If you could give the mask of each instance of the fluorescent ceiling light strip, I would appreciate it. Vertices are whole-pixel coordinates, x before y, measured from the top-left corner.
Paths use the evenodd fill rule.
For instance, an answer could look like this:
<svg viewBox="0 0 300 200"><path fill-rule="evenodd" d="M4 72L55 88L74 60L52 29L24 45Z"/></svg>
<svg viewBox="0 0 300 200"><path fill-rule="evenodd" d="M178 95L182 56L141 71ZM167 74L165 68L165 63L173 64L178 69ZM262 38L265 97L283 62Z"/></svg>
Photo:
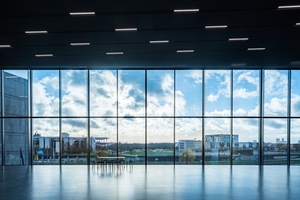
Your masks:
<svg viewBox="0 0 300 200"><path fill-rule="evenodd" d="M236 67L239 66L246 66L246 63L235 63L230 65L234 67L235 65Z"/></svg>
<svg viewBox="0 0 300 200"><path fill-rule="evenodd" d="M178 9L174 10L174 12L197 12L200 10L198 9Z"/></svg>
<svg viewBox="0 0 300 200"><path fill-rule="evenodd" d="M150 41L148 42L153 44L156 43L169 43L169 40L158 40L154 41Z"/></svg>
<svg viewBox="0 0 300 200"><path fill-rule="evenodd" d="M294 61L290 63L293 65L300 65L300 61Z"/></svg>
<svg viewBox="0 0 300 200"><path fill-rule="evenodd" d="M10 48L12 46L10 45L0 45L0 48Z"/></svg>
<svg viewBox="0 0 300 200"><path fill-rule="evenodd" d="M124 53L122 52L106 52L106 55L122 55Z"/></svg>
<svg viewBox="0 0 300 200"><path fill-rule="evenodd" d="M76 16L87 15L95 15L95 12L70 12L71 17L72 16Z"/></svg>
<svg viewBox="0 0 300 200"><path fill-rule="evenodd" d="M49 32L46 31L25 31L26 34L45 34Z"/></svg>
<svg viewBox="0 0 300 200"><path fill-rule="evenodd" d="M251 51L256 51L265 50L267 48L249 48L246 50Z"/></svg>
<svg viewBox="0 0 300 200"><path fill-rule="evenodd" d="M216 26L205 26L206 29L212 29L223 28L227 28L227 25L218 25Z"/></svg>
<svg viewBox="0 0 300 200"><path fill-rule="evenodd" d="M190 53L194 52L194 50L177 50L177 53Z"/></svg>
<svg viewBox="0 0 300 200"><path fill-rule="evenodd" d="M70 43L71 46L86 46L90 45L90 43Z"/></svg>
<svg viewBox="0 0 300 200"><path fill-rule="evenodd" d="M118 28L120 29L115 29L115 31L135 31L138 29L136 28Z"/></svg>
<svg viewBox="0 0 300 200"><path fill-rule="evenodd" d="M5 76L5 78L18 78L18 76L14 75L10 76Z"/></svg>
<svg viewBox="0 0 300 200"><path fill-rule="evenodd" d="M278 6L278 9L289 9L300 8L300 5L291 5L287 6Z"/></svg>
<svg viewBox="0 0 300 200"><path fill-rule="evenodd" d="M296 26L300 26L300 23L296 23Z"/></svg>
<svg viewBox="0 0 300 200"><path fill-rule="evenodd" d="M246 41L250 38L229 38L229 41Z"/></svg>
<svg viewBox="0 0 300 200"><path fill-rule="evenodd" d="M34 56L39 57L53 57L53 54L37 54Z"/></svg>

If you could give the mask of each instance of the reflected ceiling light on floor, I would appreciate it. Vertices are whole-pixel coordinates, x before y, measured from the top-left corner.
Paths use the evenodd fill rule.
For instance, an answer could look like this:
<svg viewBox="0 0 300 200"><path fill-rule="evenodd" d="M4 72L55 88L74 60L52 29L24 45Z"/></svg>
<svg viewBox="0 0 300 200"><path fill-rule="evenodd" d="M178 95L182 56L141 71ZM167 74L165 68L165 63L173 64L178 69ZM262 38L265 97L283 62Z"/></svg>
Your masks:
<svg viewBox="0 0 300 200"><path fill-rule="evenodd" d="M175 9L174 11L175 13L179 13L192 12L199 12L199 9Z"/></svg>
<svg viewBox="0 0 300 200"><path fill-rule="evenodd" d="M123 55L125 53L121 52L106 52L106 55Z"/></svg>
<svg viewBox="0 0 300 200"><path fill-rule="evenodd" d="M300 7L300 5L291 5L287 6L278 6L278 9L299 9Z"/></svg>
<svg viewBox="0 0 300 200"><path fill-rule="evenodd" d="M267 49L265 48L248 48L247 51L261 51Z"/></svg>
<svg viewBox="0 0 300 200"><path fill-rule="evenodd" d="M45 31L25 31L26 34L46 34L49 32Z"/></svg>
<svg viewBox="0 0 300 200"><path fill-rule="evenodd" d="M71 46L88 46L91 44L89 43L70 43Z"/></svg>
<svg viewBox="0 0 300 200"><path fill-rule="evenodd" d="M177 53L193 53L195 51L193 50L177 50Z"/></svg>
<svg viewBox="0 0 300 200"><path fill-rule="evenodd" d="M169 40L157 40L155 41L150 41L148 42L152 44L161 43L169 43Z"/></svg>
<svg viewBox="0 0 300 200"><path fill-rule="evenodd" d="M227 28L227 25L218 25L214 26L205 26L205 29L218 29Z"/></svg>
<svg viewBox="0 0 300 200"><path fill-rule="evenodd" d="M115 31L137 31L137 28L118 28L120 29L115 29Z"/></svg>
<svg viewBox="0 0 300 200"><path fill-rule="evenodd" d="M11 48L11 45L0 45L0 48Z"/></svg>
<svg viewBox="0 0 300 200"><path fill-rule="evenodd" d="M249 40L249 38L229 38L229 41L245 41Z"/></svg>
<svg viewBox="0 0 300 200"><path fill-rule="evenodd" d="M84 16L95 15L95 12L70 12L70 15L73 16Z"/></svg>
<svg viewBox="0 0 300 200"><path fill-rule="evenodd" d="M37 54L34 56L39 57L53 57L53 54Z"/></svg>

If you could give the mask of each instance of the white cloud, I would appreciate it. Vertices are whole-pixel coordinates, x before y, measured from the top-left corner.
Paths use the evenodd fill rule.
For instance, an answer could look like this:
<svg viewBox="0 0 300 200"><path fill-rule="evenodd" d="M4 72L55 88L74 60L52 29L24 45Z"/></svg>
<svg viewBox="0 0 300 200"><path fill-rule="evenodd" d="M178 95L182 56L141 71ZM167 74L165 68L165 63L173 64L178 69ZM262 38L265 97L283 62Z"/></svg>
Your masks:
<svg viewBox="0 0 300 200"><path fill-rule="evenodd" d="M219 94L219 93L215 95L213 94L208 95L207 100L210 102L216 102L218 99L220 95Z"/></svg>
<svg viewBox="0 0 300 200"><path fill-rule="evenodd" d="M287 98L284 98L280 99L275 97L270 100L270 102L265 103L264 106L264 114L270 116L287 116Z"/></svg>
<svg viewBox="0 0 300 200"><path fill-rule="evenodd" d="M203 83L202 82L202 70L189 70L189 73L186 74L186 77L190 77L190 78L194 79L194 83L199 84Z"/></svg>

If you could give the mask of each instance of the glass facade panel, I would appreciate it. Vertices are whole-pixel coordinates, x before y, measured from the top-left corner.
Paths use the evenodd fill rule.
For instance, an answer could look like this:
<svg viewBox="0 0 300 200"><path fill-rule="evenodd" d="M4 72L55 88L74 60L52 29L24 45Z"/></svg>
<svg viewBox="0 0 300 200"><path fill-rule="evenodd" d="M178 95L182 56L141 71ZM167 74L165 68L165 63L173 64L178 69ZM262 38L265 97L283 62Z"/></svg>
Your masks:
<svg viewBox="0 0 300 200"><path fill-rule="evenodd" d="M291 116L300 116L300 70L292 70L291 73Z"/></svg>
<svg viewBox="0 0 300 200"><path fill-rule="evenodd" d="M62 112L62 116L87 116L87 70L61 70L61 92Z"/></svg>
<svg viewBox="0 0 300 200"><path fill-rule="evenodd" d="M175 103L176 101L175 110L175 115L178 116L201 116L202 114L202 70L178 70L177 69L176 74L175 89L176 87L175 96Z"/></svg>
<svg viewBox="0 0 300 200"><path fill-rule="evenodd" d="M137 118L120 118L118 122L118 132L119 136L118 137L119 141L118 144L119 152L119 156L125 157L125 162L127 163L138 164L145 164L145 119Z"/></svg>
<svg viewBox="0 0 300 200"><path fill-rule="evenodd" d="M90 70L90 115L93 116L117 116L117 72L114 70Z"/></svg>
<svg viewBox="0 0 300 200"><path fill-rule="evenodd" d="M287 107L288 85L288 71L286 70L265 70L264 89L264 115L267 116L287 116Z"/></svg>
<svg viewBox="0 0 300 200"><path fill-rule="evenodd" d="M145 114L145 71L143 70L119 70L118 77L118 116L144 116Z"/></svg>
<svg viewBox="0 0 300 200"><path fill-rule="evenodd" d="M274 165L287 164L287 119L281 119L275 118L277 119L264 119L264 164L269 165Z"/></svg>
<svg viewBox="0 0 300 200"><path fill-rule="evenodd" d="M68 118L64 118L60 120L62 124L61 127L62 146L61 144L62 152L62 164L87 164L88 139L87 134L87 119L85 118L80 118L74 119ZM60 142L56 140L56 145L60 146Z"/></svg>
<svg viewBox="0 0 300 200"><path fill-rule="evenodd" d="M231 114L230 110L231 90L231 71L229 70L205 70L204 75L205 73L205 116L230 116Z"/></svg>
<svg viewBox="0 0 300 200"><path fill-rule="evenodd" d="M255 164L257 165L259 161L259 120L254 118L237 118L233 119L233 154L232 156L233 164L242 165L251 165Z"/></svg>
<svg viewBox="0 0 300 200"><path fill-rule="evenodd" d="M126 162L136 164L237 164L259 164L260 158L263 164L284 164L300 165L298 149L300 142L299 131L300 103L300 70L157 70L2 70L0 109L2 120L0 126L2 135L0 139L0 165L40 164L84 164L97 162L96 156L103 157L125 157ZM291 144L287 148L289 137ZM204 134L202 142L202 128Z"/></svg>
<svg viewBox="0 0 300 200"><path fill-rule="evenodd" d="M4 118L4 134L5 156L5 165L26 165L29 163L29 159L30 159L28 154L29 148L28 122L28 118Z"/></svg>
<svg viewBox="0 0 300 200"><path fill-rule="evenodd" d="M34 164L43 165L48 165L59 164L60 151L59 138L59 119L57 118L35 118L33 119L32 120L32 143L33 159L32 163Z"/></svg>
<svg viewBox="0 0 300 200"><path fill-rule="evenodd" d="M291 126L290 147L290 164L293 165L300 165L300 119L291 119Z"/></svg>
<svg viewBox="0 0 300 200"><path fill-rule="evenodd" d="M174 114L174 71L172 70L151 70L147 71L147 115L150 116L173 116Z"/></svg>
<svg viewBox="0 0 300 200"><path fill-rule="evenodd" d="M174 162L174 119L172 118L148 118L147 121L147 164L173 164Z"/></svg>
<svg viewBox="0 0 300 200"><path fill-rule="evenodd" d="M32 115L35 116L58 116L59 114L59 71L57 70L33 70L32 73Z"/></svg>
<svg viewBox="0 0 300 200"><path fill-rule="evenodd" d="M90 139L91 143L90 152L90 158L91 162L95 162L97 160L95 156L104 157L113 157L117 156L117 122L116 118L91 118L90 121Z"/></svg>
<svg viewBox="0 0 300 200"><path fill-rule="evenodd" d="M175 121L175 160L176 164L202 164L202 118L176 118Z"/></svg>
<svg viewBox="0 0 300 200"><path fill-rule="evenodd" d="M258 116L260 111L259 106L259 94L260 90L259 85L260 82L259 77L259 71L257 70L233 70L233 115L236 116Z"/></svg>
<svg viewBox="0 0 300 200"><path fill-rule="evenodd" d="M204 120L205 124L205 129L204 127L205 135L205 164L212 165L219 164L221 165L226 164L230 164L230 119L226 118L208 118ZM233 135L232 141L238 141L238 135Z"/></svg>

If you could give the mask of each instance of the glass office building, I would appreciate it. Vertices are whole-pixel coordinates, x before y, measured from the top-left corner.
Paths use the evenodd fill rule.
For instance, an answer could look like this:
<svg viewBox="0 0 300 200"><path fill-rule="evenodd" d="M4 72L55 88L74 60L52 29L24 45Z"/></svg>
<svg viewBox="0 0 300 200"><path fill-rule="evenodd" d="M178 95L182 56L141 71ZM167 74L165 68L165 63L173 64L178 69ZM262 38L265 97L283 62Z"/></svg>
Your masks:
<svg viewBox="0 0 300 200"><path fill-rule="evenodd" d="M1 70L1 110L0 165L64 165L79 164L88 165L93 164L97 153L111 157L124 156L126 161L138 165L285 165L300 165L300 70L261 69L255 70L233 70L229 69L217 70L172 70L118 69L114 70L94 69L66 70Z"/></svg>

